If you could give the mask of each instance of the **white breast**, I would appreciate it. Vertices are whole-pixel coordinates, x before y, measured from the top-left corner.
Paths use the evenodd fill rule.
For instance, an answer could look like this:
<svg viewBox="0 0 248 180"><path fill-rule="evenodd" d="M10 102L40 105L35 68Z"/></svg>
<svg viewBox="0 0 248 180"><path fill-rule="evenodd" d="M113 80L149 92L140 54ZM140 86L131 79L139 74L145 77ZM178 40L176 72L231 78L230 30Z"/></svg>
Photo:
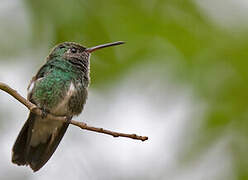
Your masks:
<svg viewBox="0 0 248 180"><path fill-rule="evenodd" d="M52 108L51 113L55 114L56 115L66 115L67 113L67 106L68 108L67 104L68 104L71 97L75 92L76 90L74 84L71 82L69 89L66 95L62 101L53 109Z"/></svg>

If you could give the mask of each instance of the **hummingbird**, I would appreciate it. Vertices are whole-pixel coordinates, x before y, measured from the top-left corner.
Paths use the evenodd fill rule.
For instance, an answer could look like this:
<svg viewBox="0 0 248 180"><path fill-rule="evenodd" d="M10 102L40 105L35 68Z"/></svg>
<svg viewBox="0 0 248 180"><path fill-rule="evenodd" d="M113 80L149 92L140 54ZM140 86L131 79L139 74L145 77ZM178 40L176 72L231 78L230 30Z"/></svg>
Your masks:
<svg viewBox="0 0 248 180"><path fill-rule="evenodd" d="M30 113L18 136L12 149L12 162L18 165L24 165L29 166L35 172L42 168L51 157L55 151L64 135L73 116L79 115L83 110L88 94L88 88L90 81L89 71L90 63L90 56L92 52L107 47L123 44L125 42L119 41L88 48L73 42L64 42L54 47L46 59L46 63L39 69L37 73L32 79L28 87L28 92L27 99L43 111L42 116L39 116L31 112ZM46 116L48 112L56 116L63 116L67 117L68 122L62 122L50 119Z"/></svg>

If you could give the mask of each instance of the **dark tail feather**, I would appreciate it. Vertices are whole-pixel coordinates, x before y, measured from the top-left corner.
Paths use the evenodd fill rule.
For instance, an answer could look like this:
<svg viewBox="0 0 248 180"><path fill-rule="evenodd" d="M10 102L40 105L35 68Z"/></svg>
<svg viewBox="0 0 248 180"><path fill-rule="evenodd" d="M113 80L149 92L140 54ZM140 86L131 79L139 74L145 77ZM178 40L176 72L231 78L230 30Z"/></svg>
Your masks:
<svg viewBox="0 0 248 180"><path fill-rule="evenodd" d="M29 152L26 159L27 163L31 167L33 171L37 171L42 167L43 167L46 162L48 161L52 154L51 154L47 160L45 160L43 159L44 155L46 152L47 147L51 139L51 135L48 139L49 140L45 143L41 143L38 145L34 147L30 146Z"/></svg>
<svg viewBox="0 0 248 180"><path fill-rule="evenodd" d="M35 147L33 147L31 146L27 157L27 161L30 166L33 170L33 171L37 171L44 166L46 162L50 159L52 155L58 146L66 131L68 127L69 123L64 123L64 124L59 130L58 134L51 134L46 143L42 143Z"/></svg>
<svg viewBox="0 0 248 180"><path fill-rule="evenodd" d="M38 145L34 147L29 145L32 132L32 130L36 115L32 113L31 112L29 117L18 136L13 148L12 161L14 163L20 165L28 165L34 170L32 171L37 171L45 165L45 164L50 158L56 149L64 135L68 127L69 123L64 123L64 125L62 126L57 134L53 134L49 137L45 143L41 143Z"/></svg>
<svg viewBox="0 0 248 180"><path fill-rule="evenodd" d="M12 149L12 162L18 165L27 165L26 158L27 151L27 147L28 141L30 138L29 132L30 126L32 126L34 119L34 115L32 115L31 112L27 121L26 121L19 134Z"/></svg>

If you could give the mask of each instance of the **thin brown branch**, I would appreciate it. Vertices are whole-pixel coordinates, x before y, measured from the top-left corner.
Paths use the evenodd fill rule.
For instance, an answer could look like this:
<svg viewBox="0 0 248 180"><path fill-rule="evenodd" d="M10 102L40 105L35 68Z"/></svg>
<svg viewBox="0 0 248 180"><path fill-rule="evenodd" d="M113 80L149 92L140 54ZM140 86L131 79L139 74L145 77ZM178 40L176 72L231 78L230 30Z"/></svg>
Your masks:
<svg viewBox="0 0 248 180"><path fill-rule="evenodd" d="M85 123L76 121L75 120L71 120L69 123L86 130L102 133L113 136L114 137L123 137L130 138L143 141L148 140L148 137L144 136L139 136L135 134L129 134L116 132L100 128L89 126ZM40 116L42 115L42 110L40 109L34 104L29 101L23 97L15 90L10 87L6 84L0 82L0 89L4 91L9 94L16 99L21 103L27 107L30 111ZM47 116L49 119L61 121L66 122L68 122L66 117L62 116L57 116L53 115L50 113L48 113Z"/></svg>

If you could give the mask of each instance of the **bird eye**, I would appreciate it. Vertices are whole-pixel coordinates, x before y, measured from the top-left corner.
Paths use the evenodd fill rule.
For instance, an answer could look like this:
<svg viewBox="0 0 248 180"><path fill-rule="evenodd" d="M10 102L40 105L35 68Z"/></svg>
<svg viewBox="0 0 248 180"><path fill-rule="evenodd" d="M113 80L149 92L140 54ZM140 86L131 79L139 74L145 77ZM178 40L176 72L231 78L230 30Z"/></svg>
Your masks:
<svg viewBox="0 0 248 180"><path fill-rule="evenodd" d="M77 51L77 49L75 48L71 48L70 51L72 53L76 53Z"/></svg>

